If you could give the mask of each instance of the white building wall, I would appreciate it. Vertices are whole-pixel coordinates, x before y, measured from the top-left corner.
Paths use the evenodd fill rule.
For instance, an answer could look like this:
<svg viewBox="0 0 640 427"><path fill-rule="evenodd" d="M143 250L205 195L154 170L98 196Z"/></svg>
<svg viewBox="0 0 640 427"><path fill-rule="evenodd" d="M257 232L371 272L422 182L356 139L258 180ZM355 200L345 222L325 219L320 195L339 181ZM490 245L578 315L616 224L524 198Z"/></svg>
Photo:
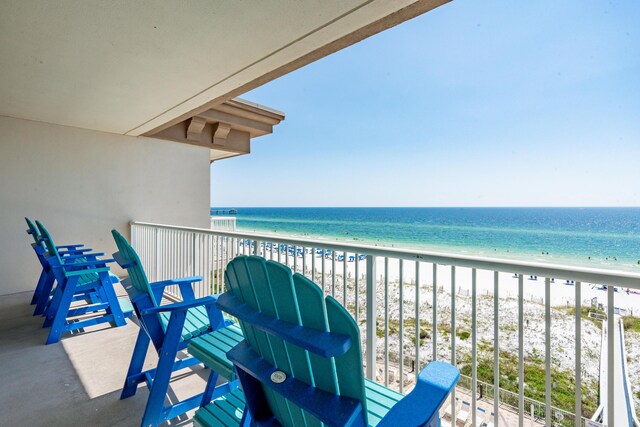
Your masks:
<svg viewBox="0 0 640 427"><path fill-rule="evenodd" d="M205 148L141 137L137 138L5 117L0 117L0 295L35 289L40 267L30 245L31 237L26 234L25 216L41 220L51 233L56 244L84 243L89 247L110 256L116 249L109 230L116 228L128 236L129 230L128 223L134 220L208 228L210 188L209 151Z"/></svg>

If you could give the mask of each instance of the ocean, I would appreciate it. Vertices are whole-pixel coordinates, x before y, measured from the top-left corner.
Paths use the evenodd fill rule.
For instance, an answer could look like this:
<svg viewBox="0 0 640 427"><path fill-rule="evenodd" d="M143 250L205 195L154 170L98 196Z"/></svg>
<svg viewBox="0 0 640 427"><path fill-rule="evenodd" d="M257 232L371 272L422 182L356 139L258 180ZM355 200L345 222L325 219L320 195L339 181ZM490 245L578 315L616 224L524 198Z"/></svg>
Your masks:
<svg viewBox="0 0 640 427"><path fill-rule="evenodd" d="M238 208L237 223L238 230L284 234L302 237L418 249L566 264L640 272L640 208Z"/></svg>

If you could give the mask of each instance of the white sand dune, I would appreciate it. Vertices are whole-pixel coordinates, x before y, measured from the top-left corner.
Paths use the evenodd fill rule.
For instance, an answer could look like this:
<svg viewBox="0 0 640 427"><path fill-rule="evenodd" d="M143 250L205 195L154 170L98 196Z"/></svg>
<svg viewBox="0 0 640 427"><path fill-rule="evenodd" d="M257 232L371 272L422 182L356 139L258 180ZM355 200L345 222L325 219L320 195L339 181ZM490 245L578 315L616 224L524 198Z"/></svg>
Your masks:
<svg viewBox="0 0 640 427"><path fill-rule="evenodd" d="M554 281L551 285L551 306L575 305L575 286L565 284L565 280ZM616 293L614 306L624 310L623 314L640 315L640 294L628 294L625 290L619 289ZM543 303L545 294L545 278L539 277L535 280L530 280L529 276L525 276L524 283L524 300ZM600 289L601 284L587 283L582 283L581 296L583 303L591 304L592 299L606 307L607 297L606 291ZM518 297L518 279L510 272L500 272L499 277L499 291L500 297ZM351 262L335 261L336 275L343 276L346 263L346 273L348 278L354 278L356 274L356 263L361 284L364 284L364 276L366 272L366 263L364 259L358 262ZM493 295L494 283L494 271L482 270L477 270L476 282L478 295ZM458 293L471 293L471 268L456 267L456 288ZM323 261L326 275L332 273L332 260L305 254L307 272L309 275L315 258L316 273L321 273ZM451 267L439 265L437 269L437 284L451 290ZM415 283L416 272L415 261L403 261L403 283ZM433 268L431 263L420 263L419 275L421 284L433 284ZM389 282L398 281L400 276L399 260L389 259L387 273ZM385 274L385 262L383 258L377 256L376 263L376 274L380 280ZM302 271L303 259L298 256L297 261L298 271ZM290 255L290 263L292 266L294 257ZM284 263L284 254L281 259Z"/></svg>

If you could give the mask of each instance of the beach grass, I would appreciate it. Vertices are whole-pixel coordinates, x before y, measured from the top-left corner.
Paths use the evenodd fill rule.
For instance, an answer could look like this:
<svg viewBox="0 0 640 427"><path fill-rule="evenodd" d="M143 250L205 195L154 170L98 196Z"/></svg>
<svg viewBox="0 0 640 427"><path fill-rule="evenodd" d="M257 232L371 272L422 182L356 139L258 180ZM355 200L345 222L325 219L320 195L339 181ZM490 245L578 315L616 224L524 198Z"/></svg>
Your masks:
<svg viewBox="0 0 640 427"><path fill-rule="evenodd" d="M602 310L596 308L581 306L581 316L583 320L587 320L592 322L598 329L602 330L602 320L595 317L589 316L589 313L593 313L602 316L606 319L606 312ZM575 317L576 313L576 308L573 306L568 307L562 306L557 306L559 307L554 307L555 309L566 312L570 317Z"/></svg>
<svg viewBox="0 0 640 427"><path fill-rule="evenodd" d="M622 319L623 324L625 331L639 332L640 334L640 319L639 317L627 316L623 316Z"/></svg>
<svg viewBox="0 0 640 427"><path fill-rule="evenodd" d="M552 381L555 385L551 395L552 406L565 410L572 413L575 407L575 373L571 370L563 370L552 367L551 372ZM540 357L527 357L524 362L524 370L525 396L541 402L545 402L546 380L545 363ZM509 352L500 351L500 388L518 394L518 356ZM491 349L490 353L482 351L478 353L477 380L492 384L494 379L493 359L492 348L488 345L487 350ZM583 416L591 416L597 408L597 383L587 383L582 385L583 407ZM471 376L471 355L460 355L459 365L462 375Z"/></svg>

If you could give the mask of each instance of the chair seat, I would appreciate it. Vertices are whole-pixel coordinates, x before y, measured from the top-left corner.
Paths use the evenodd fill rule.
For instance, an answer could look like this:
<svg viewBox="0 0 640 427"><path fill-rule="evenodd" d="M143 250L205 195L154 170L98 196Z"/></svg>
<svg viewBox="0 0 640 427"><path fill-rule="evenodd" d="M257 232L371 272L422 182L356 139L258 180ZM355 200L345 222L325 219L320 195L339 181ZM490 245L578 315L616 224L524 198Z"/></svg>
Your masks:
<svg viewBox="0 0 640 427"><path fill-rule="evenodd" d="M215 400L208 405L198 410L195 415L194 420L194 425L202 427L235 427L239 425L243 415L245 404L244 397L240 388L239 388ZM403 395L395 391L389 389L370 380L365 379L365 391L367 402L367 419L369 427L375 427L391 408L395 404L402 399Z"/></svg>
<svg viewBox="0 0 640 427"><path fill-rule="evenodd" d="M90 273L79 276L78 281L78 285L82 285L97 281L99 279L98 274L94 273ZM88 258L82 257L76 258L69 260L62 257L62 264L71 265L75 263L86 262Z"/></svg>
<svg viewBox="0 0 640 427"><path fill-rule="evenodd" d="M200 427L231 427L239 426L244 412L245 404L244 395L239 387L231 392L215 400L205 407L199 409L196 413L194 419L194 425Z"/></svg>
<svg viewBox="0 0 640 427"><path fill-rule="evenodd" d="M226 354L229 350L237 345L244 339L239 325L235 324L201 336L192 340L189 344L188 349L189 353L201 361L209 368L215 371L228 380L235 380L232 363L227 359Z"/></svg>
<svg viewBox="0 0 640 427"><path fill-rule="evenodd" d="M78 284L81 285L88 284L93 282L97 282L99 279L99 277L97 273L90 273L79 276ZM109 278L112 284L118 283L119 281L119 277L114 274L110 272L109 273Z"/></svg>
<svg viewBox="0 0 640 427"><path fill-rule="evenodd" d="M365 379L365 392L367 403L368 425L372 427L377 425L380 421L389 411L394 405L404 397L403 395L395 391L385 387L368 379Z"/></svg>
<svg viewBox="0 0 640 427"><path fill-rule="evenodd" d="M125 316L126 317L130 317L132 316L134 311L133 306L131 302L128 297L124 296L122 297L118 297L117 299L120 306L121 310Z"/></svg>
<svg viewBox="0 0 640 427"><path fill-rule="evenodd" d="M211 331L211 327L206 309L204 307L200 306L188 309L182 335L182 340L188 340L194 338ZM163 311L160 315L160 319L165 330L167 328L171 314Z"/></svg>

